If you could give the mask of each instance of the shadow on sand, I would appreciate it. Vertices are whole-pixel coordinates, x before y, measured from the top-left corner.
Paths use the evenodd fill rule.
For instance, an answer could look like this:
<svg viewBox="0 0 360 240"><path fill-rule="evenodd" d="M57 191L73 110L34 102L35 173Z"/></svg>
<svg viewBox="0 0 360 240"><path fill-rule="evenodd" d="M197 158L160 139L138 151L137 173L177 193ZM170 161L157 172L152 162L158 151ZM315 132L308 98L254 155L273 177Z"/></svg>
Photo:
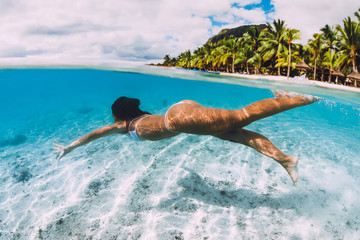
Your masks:
<svg viewBox="0 0 360 240"><path fill-rule="evenodd" d="M241 208L245 210L248 210L260 207L267 207L275 210L280 209L296 209L298 204L299 194L293 193L279 197L272 197L270 193L260 194L250 189L240 189L234 190L218 189L217 187L213 186L206 181L194 171L187 168L183 168L190 173L190 174L178 181L178 185L183 188L181 192L174 193L171 198L160 202L157 207L162 208L169 208L169 207L177 209L181 211L192 212L198 208L195 204L188 201L190 199L195 199L199 202L227 208L232 206L237 208Z"/></svg>

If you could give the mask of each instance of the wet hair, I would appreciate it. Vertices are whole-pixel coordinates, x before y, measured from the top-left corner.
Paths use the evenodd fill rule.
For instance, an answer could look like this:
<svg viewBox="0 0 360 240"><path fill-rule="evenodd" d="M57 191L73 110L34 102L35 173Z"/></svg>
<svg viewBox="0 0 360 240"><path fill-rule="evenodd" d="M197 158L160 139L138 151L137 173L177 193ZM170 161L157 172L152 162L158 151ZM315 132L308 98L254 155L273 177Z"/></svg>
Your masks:
<svg viewBox="0 0 360 240"><path fill-rule="evenodd" d="M130 98L122 96L115 101L111 107L113 115L119 120L128 121L145 114L150 114L139 109L140 101L139 99L134 98Z"/></svg>

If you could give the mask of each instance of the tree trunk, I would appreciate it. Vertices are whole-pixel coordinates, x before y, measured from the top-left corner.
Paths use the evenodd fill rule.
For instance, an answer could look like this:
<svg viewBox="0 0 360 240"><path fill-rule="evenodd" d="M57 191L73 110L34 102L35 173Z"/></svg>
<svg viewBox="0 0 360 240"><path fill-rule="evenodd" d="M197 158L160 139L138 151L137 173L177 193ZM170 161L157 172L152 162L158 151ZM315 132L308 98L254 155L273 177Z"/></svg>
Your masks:
<svg viewBox="0 0 360 240"><path fill-rule="evenodd" d="M316 80L316 67L317 59L315 58L314 72L314 80Z"/></svg>
<svg viewBox="0 0 360 240"><path fill-rule="evenodd" d="M352 49L351 54L353 68L353 72L358 73L357 67L355 61L356 56L354 51ZM354 79L354 87L357 87L357 79Z"/></svg>
<svg viewBox="0 0 360 240"><path fill-rule="evenodd" d="M235 73L235 66L234 68L235 64L235 55L233 55L232 58L232 73Z"/></svg>
<svg viewBox="0 0 360 240"><path fill-rule="evenodd" d="M353 58L352 59L353 71L356 73L358 73L357 67L355 63L355 57Z"/></svg>
<svg viewBox="0 0 360 240"><path fill-rule="evenodd" d="M246 68L247 74L250 74L248 66L248 62L246 60Z"/></svg>
<svg viewBox="0 0 360 240"><path fill-rule="evenodd" d="M281 76L281 68L282 67L278 66L278 76ZM279 59L279 57L276 58ZM276 61L275 60L275 62L276 62Z"/></svg>
<svg viewBox="0 0 360 240"><path fill-rule="evenodd" d="M321 78L322 83L324 80L324 70L321 70L322 73Z"/></svg>
<svg viewBox="0 0 360 240"><path fill-rule="evenodd" d="M287 78L289 78L290 74L291 60L291 42L289 45L289 58L288 65Z"/></svg>
<svg viewBox="0 0 360 240"><path fill-rule="evenodd" d="M328 80L328 83L331 83L331 79L332 75L331 73L332 69L330 69Z"/></svg>

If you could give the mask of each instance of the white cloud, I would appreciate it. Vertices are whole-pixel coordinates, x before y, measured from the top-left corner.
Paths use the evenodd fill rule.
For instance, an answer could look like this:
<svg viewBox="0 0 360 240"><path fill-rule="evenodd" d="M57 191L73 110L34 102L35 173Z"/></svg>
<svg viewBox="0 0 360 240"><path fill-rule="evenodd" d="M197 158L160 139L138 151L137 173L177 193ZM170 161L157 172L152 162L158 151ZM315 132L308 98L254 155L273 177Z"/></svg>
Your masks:
<svg viewBox="0 0 360 240"><path fill-rule="evenodd" d="M34 0L30 1L22 0L12 1L2 0L1 4L0 25L4 37L0 39L0 57L8 57L13 53L14 57L41 53L42 54L71 57L76 56L119 58L161 58L168 52L175 55L188 48L192 49L204 43L210 36L210 29L212 24L208 16L229 9L232 1L221 1L217 0L205 1L175 0L171 1L161 0L148 1L134 0L109 1L95 0L90 1L84 0L80 1L62 0ZM22 48L24 53L20 54Z"/></svg>
<svg viewBox="0 0 360 240"><path fill-rule="evenodd" d="M274 19L280 19L284 20L288 27L299 29L302 34L302 42L307 43L308 39L312 38L312 34L319 32L321 28L328 24L333 27L338 24L342 24L342 20L350 15L354 20L354 13L360 6L359 0L340 0L342 1L334 0L303 0L299 1L289 0L271 0L275 8L275 12L273 16Z"/></svg>
<svg viewBox="0 0 360 240"><path fill-rule="evenodd" d="M237 1L236 4L239 6L246 6L252 4L260 4L261 2L261 0L239 0L241 1Z"/></svg>
<svg viewBox="0 0 360 240"><path fill-rule="evenodd" d="M232 8L232 10L231 10L236 17L247 21L248 22L254 24L258 24L265 23L266 21L266 16L265 11L259 8L256 8L249 10L242 8Z"/></svg>
<svg viewBox="0 0 360 240"><path fill-rule="evenodd" d="M2 34L0 41L0 60L9 57L19 58L35 56L63 59L81 58L122 59L139 59L161 58L168 53L175 56L187 49L194 49L205 43L209 37L217 33L222 28L236 27L244 24L263 23L269 18L263 9L259 8L246 9L242 7L251 4L259 4L262 0L154 0L150 1L144 0L50 0L0 0L0 27ZM358 8L353 0L331 1L320 0L316 2L307 0L300 1L278 0L272 0L275 7L274 18L283 18L290 27L301 29L305 36L308 32L313 33L327 23L332 24L340 23L343 18L350 15ZM220 27L212 24L210 17L226 24Z"/></svg>
<svg viewBox="0 0 360 240"><path fill-rule="evenodd" d="M256 24L265 23L266 21L266 15L264 11L262 9L258 8L253 9L249 10L242 8L238 8L234 7L219 15L214 16L214 20L225 24L236 24L240 25L239 23L248 23Z"/></svg>

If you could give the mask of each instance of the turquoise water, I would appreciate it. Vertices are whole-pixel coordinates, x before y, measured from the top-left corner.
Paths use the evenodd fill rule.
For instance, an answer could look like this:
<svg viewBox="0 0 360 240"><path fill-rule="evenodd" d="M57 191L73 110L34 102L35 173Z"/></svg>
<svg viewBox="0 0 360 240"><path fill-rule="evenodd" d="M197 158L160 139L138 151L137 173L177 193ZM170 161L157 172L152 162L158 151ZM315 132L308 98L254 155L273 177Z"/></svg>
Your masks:
<svg viewBox="0 0 360 240"><path fill-rule="evenodd" d="M229 78L198 73L167 70L153 70L125 72L71 69L17 69L0 71L0 239L140 239L357 239L360 233L360 95L356 94L260 81L238 80L237 85L218 83L214 81L228 82ZM243 107L255 101L274 96L270 90L287 88L323 97L322 101L273 116L251 124L247 129L256 131L266 136L285 153L300 157L298 187L293 187L284 169L271 159L262 155L247 147L210 137L181 134L177 137L156 142L134 142L119 134L101 139L75 150L57 162L52 149L55 139L66 144L100 127L113 123L110 106L117 97L122 95L141 99L141 108L154 114L164 114L170 105L184 99L192 99L205 106L234 109ZM185 79L206 80L212 82L190 81Z"/></svg>

